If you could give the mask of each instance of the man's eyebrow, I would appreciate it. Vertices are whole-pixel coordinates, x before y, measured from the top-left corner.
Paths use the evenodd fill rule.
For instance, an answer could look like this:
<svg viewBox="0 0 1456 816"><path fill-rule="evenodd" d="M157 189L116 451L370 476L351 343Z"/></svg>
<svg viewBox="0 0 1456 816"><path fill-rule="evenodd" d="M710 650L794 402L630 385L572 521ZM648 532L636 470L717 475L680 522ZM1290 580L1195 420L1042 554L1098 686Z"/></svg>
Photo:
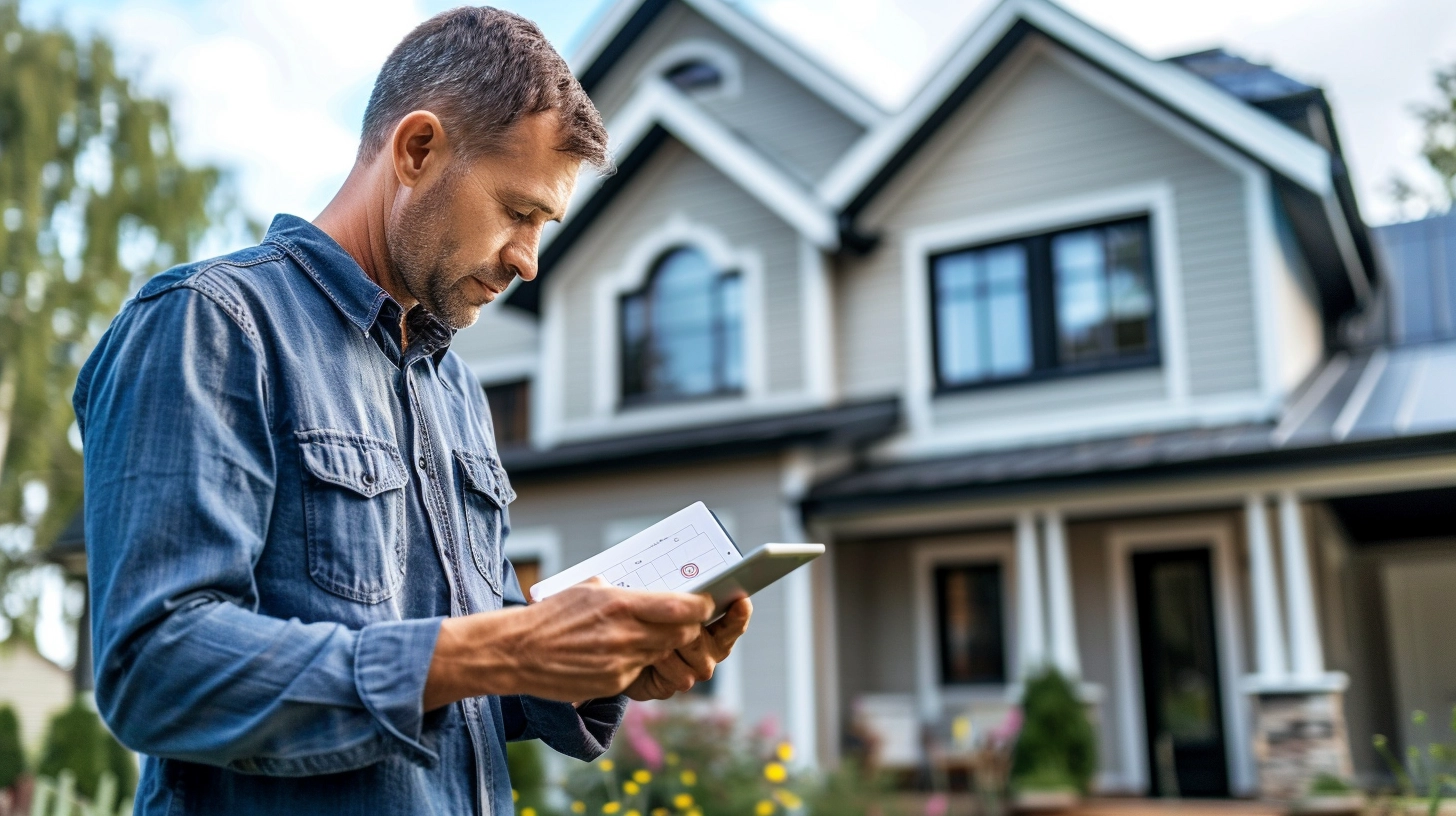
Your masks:
<svg viewBox="0 0 1456 816"><path fill-rule="evenodd" d="M561 220L560 215L553 210L550 206L545 203L528 196L518 196L519 203L540 211L551 217L550 220L557 221Z"/></svg>

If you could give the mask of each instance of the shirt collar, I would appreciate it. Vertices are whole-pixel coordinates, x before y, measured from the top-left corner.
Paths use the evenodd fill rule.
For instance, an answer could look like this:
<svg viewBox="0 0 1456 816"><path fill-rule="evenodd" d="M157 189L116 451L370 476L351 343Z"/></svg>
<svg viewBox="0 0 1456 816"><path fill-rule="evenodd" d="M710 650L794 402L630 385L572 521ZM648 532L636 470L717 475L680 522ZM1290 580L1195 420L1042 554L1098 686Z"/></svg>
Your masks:
<svg viewBox="0 0 1456 816"><path fill-rule="evenodd" d="M371 280L355 260L324 231L297 216L281 214L274 217L263 243L273 243L281 248L312 277L335 306L362 332L367 333L376 320L384 303L392 300L388 293Z"/></svg>

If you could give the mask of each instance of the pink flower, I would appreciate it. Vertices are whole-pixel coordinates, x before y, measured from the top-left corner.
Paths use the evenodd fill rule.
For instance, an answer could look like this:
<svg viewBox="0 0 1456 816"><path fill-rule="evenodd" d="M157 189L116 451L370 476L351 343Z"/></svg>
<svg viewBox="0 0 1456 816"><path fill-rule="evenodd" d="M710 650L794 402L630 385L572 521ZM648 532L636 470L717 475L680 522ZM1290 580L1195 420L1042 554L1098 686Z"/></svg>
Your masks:
<svg viewBox="0 0 1456 816"><path fill-rule="evenodd" d="M648 730L649 715L641 706L631 704L624 717L622 728L630 747L650 769L656 771L662 768L664 757L664 751L661 745Z"/></svg>
<svg viewBox="0 0 1456 816"><path fill-rule="evenodd" d="M754 736L759 739L767 741L772 740L778 734L779 728L777 720L771 715L767 715L757 724L754 730Z"/></svg>
<svg viewBox="0 0 1456 816"><path fill-rule="evenodd" d="M995 744L1008 745L1016 739L1023 724L1023 713L1019 707L1012 707L1002 721L988 734L988 738Z"/></svg>
<svg viewBox="0 0 1456 816"><path fill-rule="evenodd" d="M924 816L944 816L948 813L949 807L948 795L942 793L935 793L928 798L925 805Z"/></svg>

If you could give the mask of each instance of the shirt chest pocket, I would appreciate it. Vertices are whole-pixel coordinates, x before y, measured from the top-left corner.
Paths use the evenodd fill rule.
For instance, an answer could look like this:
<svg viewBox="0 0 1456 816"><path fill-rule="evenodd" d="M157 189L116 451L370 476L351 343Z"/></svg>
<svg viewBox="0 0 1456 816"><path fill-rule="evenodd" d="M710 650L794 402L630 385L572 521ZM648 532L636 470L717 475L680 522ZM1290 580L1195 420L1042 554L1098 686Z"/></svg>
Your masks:
<svg viewBox="0 0 1456 816"><path fill-rule="evenodd" d="M397 447L390 442L362 435L328 430L298 432L297 436L303 469L308 571L315 584L332 594L363 603L376 604L397 594L404 577L404 489L408 478Z"/></svg>
<svg viewBox="0 0 1456 816"><path fill-rule="evenodd" d="M494 459L473 453L456 450L455 455L461 474L463 512L468 546L475 566L493 594L499 599L502 592L502 551L505 509L516 497L507 480L504 471Z"/></svg>

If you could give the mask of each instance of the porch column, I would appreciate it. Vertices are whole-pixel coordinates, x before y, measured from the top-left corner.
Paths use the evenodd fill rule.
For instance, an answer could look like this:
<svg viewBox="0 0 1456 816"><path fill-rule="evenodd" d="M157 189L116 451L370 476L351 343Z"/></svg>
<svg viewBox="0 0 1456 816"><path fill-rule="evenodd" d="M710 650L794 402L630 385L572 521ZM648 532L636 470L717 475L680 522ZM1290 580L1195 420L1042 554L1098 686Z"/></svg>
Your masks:
<svg viewBox="0 0 1456 816"><path fill-rule="evenodd" d="M1264 682L1281 682L1288 676L1287 654L1281 624L1274 563L1264 496L1251 493L1246 499L1247 546L1249 550L1257 675Z"/></svg>
<svg viewBox="0 0 1456 816"><path fill-rule="evenodd" d="M1046 631L1043 610L1043 597L1041 581L1041 570L1035 518L1032 512L1026 511L1017 516L1015 533L1016 541L1017 608L1018 677L1023 680L1046 664Z"/></svg>
<svg viewBox="0 0 1456 816"><path fill-rule="evenodd" d="M1074 681L1080 677L1080 662L1076 628L1073 594L1066 545L1065 524L1059 511L1051 510L1045 513L1043 519L1050 639L1050 662L1067 678Z"/></svg>
<svg viewBox="0 0 1456 816"><path fill-rule="evenodd" d="M1312 681L1322 678L1325 672L1314 594L1309 562L1302 507L1294 490L1285 490L1279 497L1280 534L1287 621L1289 631L1292 675L1298 680Z"/></svg>

